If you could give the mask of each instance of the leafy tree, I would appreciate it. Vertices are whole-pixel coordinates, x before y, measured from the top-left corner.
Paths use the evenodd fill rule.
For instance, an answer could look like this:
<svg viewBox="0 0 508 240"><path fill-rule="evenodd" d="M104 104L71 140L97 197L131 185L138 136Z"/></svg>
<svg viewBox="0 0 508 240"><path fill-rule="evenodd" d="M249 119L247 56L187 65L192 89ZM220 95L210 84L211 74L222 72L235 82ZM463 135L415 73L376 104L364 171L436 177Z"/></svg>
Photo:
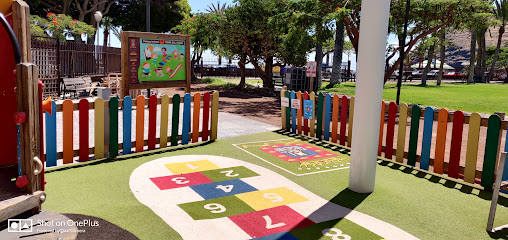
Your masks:
<svg viewBox="0 0 508 240"><path fill-rule="evenodd" d="M508 74L508 47L500 47L498 51L498 58L496 62L495 63L495 67L499 69L503 69L505 70L505 74ZM495 51L497 51L497 47L492 46L486 48L487 59L486 63L489 64L493 64L493 62L495 55Z"/></svg>
<svg viewBox="0 0 508 240"><path fill-rule="evenodd" d="M298 13L285 10L286 4L276 0L237 0L235 6L226 9L225 19L235 26L231 38L242 44L240 48L244 51L255 68L257 73L263 81L263 87L273 89L274 87L272 80L273 73L272 68L277 60L279 65L283 62L287 64L300 64L305 62L305 54L301 54L302 43L307 47L308 39L306 32L300 30L293 20L293 13L298 14ZM293 55L289 54L291 52L300 54ZM243 30L240 33L239 29Z"/></svg>
<svg viewBox="0 0 508 240"><path fill-rule="evenodd" d="M487 79L488 83L492 80L495 69L496 63L498 59L499 55L499 52L501 47L502 37L505 31L505 27L508 21L508 0L495 0L494 2L496 7L494 10L494 14L496 18L500 23L499 29L498 32L498 39L491 66L490 69Z"/></svg>
<svg viewBox="0 0 508 240"><path fill-rule="evenodd" d="M82 35L90 36L94 35L95 28L87 24L72 18L69 16L62 14L48 13L45 19L35 15L32 15L30 20L31 24L31 33L35 35L47 35L55 37L60 39L65 40L69 37L73 37L75 41L80 40Z"/></svg>
<svg viewBox="0 0 508 240"><path fill-rule="evenodd" d="M191 9L187 0L151 0L150 9L151 9L150 18L150 31L153 32L165 33L170 31L184 19L190 16ZM117 3L115 14L112 17L115 23L122 27L122 30L129 31L146 31L146 0L122 0Z"/></svg>
<svg viewBox="0 0 508 240"><path fill-rule="evenodd" d="M182 21L179 25L173 28L173 32L174 31L180 34L186 34L191 36L191 43L193 50L191 61L191 68L194 69L194 65L201 60L202 55L204 51L210 49L214 48L217 44L218 40L217 34L219 26L221 20L221 16L217 14L197 14L191 17L188 17ZM194 71L191 71L192 75L192 80L196 80L197 78L195 75Z"/></svg>

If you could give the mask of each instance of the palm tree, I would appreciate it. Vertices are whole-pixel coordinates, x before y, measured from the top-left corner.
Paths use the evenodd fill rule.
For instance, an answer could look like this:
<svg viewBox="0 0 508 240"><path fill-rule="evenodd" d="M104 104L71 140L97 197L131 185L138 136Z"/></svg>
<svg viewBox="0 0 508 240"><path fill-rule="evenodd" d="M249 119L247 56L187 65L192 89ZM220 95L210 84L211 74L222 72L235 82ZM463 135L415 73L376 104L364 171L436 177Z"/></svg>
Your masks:
<svg viewBox="0 0 508 240"><path fill-rule="evenodd" d="M508 0L496 0L494 2L496 6L495 10L494 8L494 13L496 17L501 23L499 30L498 40L493 59L491 67L488 75L487 82L490 82L492 80L496 62L498 58L502 40L502 35L503 35L505 31L505 27L508 21Z"/></svg>
<svg viewBox="0 0 508 240"><path fill-rule="evenodd" d="M205 9L207 13L212 14L224 14L225 11L227 7L225 3L221 5L220 2L221 1L218 1L215 6L213 3L207 6L207 8ZM218 57L218 64L220 65L222 64L222 60L221 49L217 49ZM220 48L220 46L217 47ZM232 58L231 56L230 59Z"/></svg>
<svg viewBox="0 0 508 240"><path fill-rule="evenodd" d="M107 46L108 40L111 31L119 40L120 38L120 31L118 27L118 26L113 23L113 19L109 17L105 16L102 20L101 22L104 29L104 39L103 46Z"/></svg>
<svg viewBox="0 0 508 240"><path fill-rule="evenodd" d="M219 0L216 4L217 5L212 4L207 6L206 12L213 14L223 14L226 8L226 3L222 4L222 7Z"/></svg>

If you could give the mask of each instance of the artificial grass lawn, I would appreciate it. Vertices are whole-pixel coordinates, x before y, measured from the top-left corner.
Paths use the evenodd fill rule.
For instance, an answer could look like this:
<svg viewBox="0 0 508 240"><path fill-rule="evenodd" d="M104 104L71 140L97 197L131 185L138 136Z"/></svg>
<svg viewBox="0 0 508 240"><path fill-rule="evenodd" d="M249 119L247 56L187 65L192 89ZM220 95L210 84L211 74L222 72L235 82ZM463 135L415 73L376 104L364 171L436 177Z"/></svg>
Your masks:
<svg viewBox="0 0 508 240"><path fill-rule="evenodd" d="M400 103L417 104L424 106L431 106L441 108L446 108L450 110L461 110L467 112L476 112L488 114L492 114L495 112L508 112L508 84L485 84L443 83L437 87L433 81L426 86L422 86L413 84L403 84L401 88ZM355 83L342 83L334 88L328 89L320 89L323 91L348 95L354 95L355 91ZM396 83L386 83L383 92L383 100L396 101Z"/></svg>
<svg viewBox="0 0 508 240"><path fill-rule="evenodd" d="M422 239L491 239L485 230L490 206L490 192L485 192L460 184L410 169L400 170L398 165L389 164L385 161L377 166L376 189L372 194L357 194L347 189L349 172L347 169L297 177L260 160L233 146L232 143L237 143L288 138L284 135L269 132L219 140L216 142L192 147L158 151L150 153L133 155L113 161L97 162L97 164L84 164L80 167L46 173L47 186L46 184L47 201L42 205L43 209L63 213L73 213L96 216L111 222L131 232L141 239L182 239L179 235L147 207L138 202L130 190L129 183L130 174L137 167L146 162L163 157L176 155L203 154L216 155L234 158L253 163L272 170L320 196L333 202L369 215L394 225ZM498 206L496 226L504 225L508 211L505 207ZM504 206L508 206L508 201L501 197Z"/></svg>

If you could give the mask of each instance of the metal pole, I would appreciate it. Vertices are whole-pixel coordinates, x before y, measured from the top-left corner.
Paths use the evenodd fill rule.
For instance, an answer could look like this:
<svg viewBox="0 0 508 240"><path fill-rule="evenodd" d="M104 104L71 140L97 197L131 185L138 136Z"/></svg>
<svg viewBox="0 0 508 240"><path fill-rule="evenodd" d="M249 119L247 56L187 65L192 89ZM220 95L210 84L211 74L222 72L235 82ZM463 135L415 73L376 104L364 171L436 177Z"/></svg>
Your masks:
<svg viewBox="0 0 508 240"><path fill-rule="evenodd" d="M400 98L400 93L402 81L403 71L403 67L405 56L405 45L407 34L408 20L409 16L410 4L410 0L406 0L406 7L405 20L403 32L402 39L399 40L400 54L399 53L401 59L400 63L398 80L397 85L397 91L396 102L398 106ZM401 46L400 42L401 43L403 44Z"/></svg>
<svg viewBox="0 0 508 240"><path fill-rule="evenodd" d="M149 32L150 32L150 0L146 0L146 31ZM148 99L150 97L150 93L151 89L147 89L147 95Z"/></svg>
<svg viewBox="0 0 508 240"><path fill-rule="evenodd" d="M381 103L382 99L384 79L383 78L385 70L384 65L390 7L390 0L363 0L361 6L362 11L360 35L359 40L358 65L354 112L351 159L348 188L357 193L369 193L374 191L379 139Z"/></svg>

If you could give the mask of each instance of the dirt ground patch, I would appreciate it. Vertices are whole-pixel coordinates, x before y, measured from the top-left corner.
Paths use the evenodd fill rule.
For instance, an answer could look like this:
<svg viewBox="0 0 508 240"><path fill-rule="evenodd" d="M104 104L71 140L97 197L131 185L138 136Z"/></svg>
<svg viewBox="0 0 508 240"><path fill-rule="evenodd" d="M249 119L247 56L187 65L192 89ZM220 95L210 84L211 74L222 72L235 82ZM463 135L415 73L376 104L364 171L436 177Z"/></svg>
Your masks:
<svg viewBox="0 0 508 240"><path fill-rule="evenodd" d="M219 91L220 96L219 105L219 111L240 115L250 119L259 121L276 126L280 126L280 103L279 99L275 94L271 94L261 89L251 89L239 90L235 88L221 88L219 89L208 87L208 84L191 84L191 94L211 92L215 90ZM170 96L177 94L183 95L185 93L184 88L166 88L162 89L159 89L159 93L163 94L164 93Z"/></svg>

